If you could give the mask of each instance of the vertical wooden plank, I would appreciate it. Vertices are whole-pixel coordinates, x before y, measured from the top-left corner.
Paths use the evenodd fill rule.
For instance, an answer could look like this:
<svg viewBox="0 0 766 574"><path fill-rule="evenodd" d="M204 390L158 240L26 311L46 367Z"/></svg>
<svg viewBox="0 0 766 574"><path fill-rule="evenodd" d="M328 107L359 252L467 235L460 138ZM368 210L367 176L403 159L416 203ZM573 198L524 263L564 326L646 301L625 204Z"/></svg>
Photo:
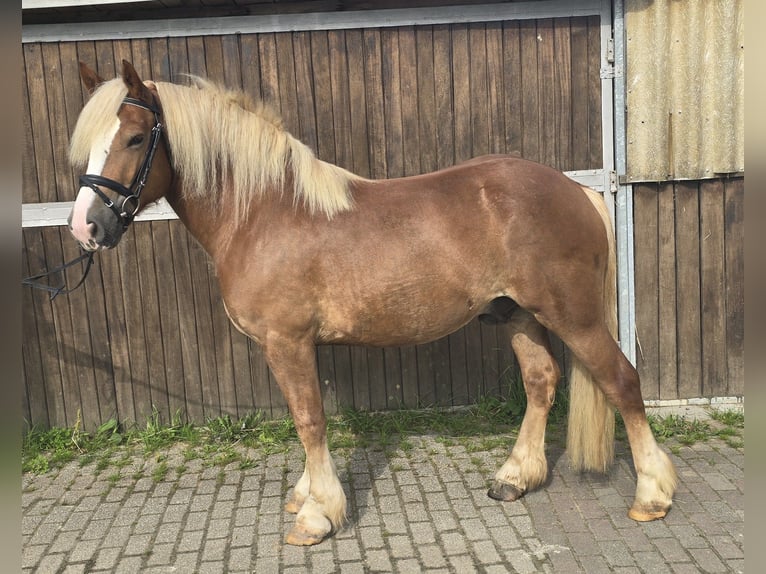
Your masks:
<svg viewBox="0 0 766 574"><path fill-rule="evenodd" d="M182 369L174 376L169 374L167 384L170 415L174 416L178 413L188 416L186 401L186 389L201 387L203 396L217 395L211 389L217 386L217 377L214 368L202 374L202 364L209 367L210 361L205 357L214 352L215 346L204 344L198 339L198 331L203 328L202 319L196 312L199 308L196 304L193 287L195 280L190 270L186 231L178 221L173 221L166 224L169 238L167 255L168 261L156 261L160 267L169 269L172 273L174 282L173 289L166 282L167 276L161 282L164 291L169 290L175 300L171 302L170 297L159 303L174 305L177 315L177 326L170 324L164 329L177 329L179 336L180 358ZM211 415L217 410L214 406L206 415Z"/></svg>
<svg viewBox="0 0 766 574"><path fill-rule="evenodd" d="M184 84L188 81L184 75L189 73L189 58L187 50L187 43L186 38L180 37L168 38L168 51L170 71L170 81L175 83Z"/></svg>
<svg viewBox="0 0 766 574"><path fill-rule="evenodd" d="M520 64L521 68L521 82L522 98L520 111L523 119L522 144L522 156L538 162L542 159L539 137L541 122L539 106L538 65L538 50L537 29L535 21L522 21L519 25L521 56Z"/></svg>
<svg viewBox="0 0 766 574"><path fill-rule="evenodd" d="M72 337L69 342L73 348L76 364L76 370L82 403L84 428L92 430L102 423L116 416L119 411L116 392L115 380L108 343L109 339L109 330L106 321L103 297L103 284L87 282L80 289L66 297L72 324ZM66 227L60 227L56 230L63 236L61 240L64 260L72 260L80 254L79 246L70 235ZM74 285L83 276L85 263L71 269L67 281L68 286ZM131 407L128 399L126 407Z"/></svg>
<svg viewBox="0 0 766 574"><path fill-rule="evenodd" d="M165 368L165 386L152 383L152 402L167 420L176 415L179 404L174 398L183 396L187 387L193 388L200 383L199 377L192 374L198 367L198 363L193 367L184 363L184 344L182 337L178 303L179 296L176 275L176 262L173 258L170 230L171 221L151 221L150 226L150 252L154 257L155 280L158 286L157 293L157 311L159 315L160 327L159 335L149 332L149 344L162 346ZM207 409L217 404L219 399L217 388L205 385L202 389L203 407L204 414L209 414ZM190 381L183 385L188 371ZM192 341L188 346L194 346Z"/></svg>
<svg viewBox="0 0 766 574"><path fill-rule="evenodd" d="M554 105L555 138L557 146L556 160L554 167L563 171L574 169L572 157L572 65L570 29L569 20L564 18L554 20Z"/></svg>
<svg viewBox="0 0 766 574"><path fill-rule="evenodd" d="M521 37L519 22L504 22L503 27L503 64L504 92L505 140L505 152L522 155L523 147L523 116L521 46Z"/></svg>
<svg viewBox="0 0 766 574"><path fill-rule="evenodd" d="M376 29L365 29L363 33L364 49L364 64L366 99L367 108L366 112L368 135L368 150L370 169L368 176L375 179L385 178L387 173L386 154L386 137L383 90L382 65L382 43L380 31Z"/></svg>
<svg viewBox="0 0 766 574"><path fill-rule="evenodd" d="M553 21L549 19L537 20L538 67L538 94L540 116L539 131L540 153L539 157L541 162L547 165L555 166L557 162L557 145L555 96L556 92L555 78L554 39Z"/></svg>
<svg viewBox="0 0 766 574"><path fill-rule="evenodd" d="M505 153L505 135L506 131L504 110L505 104L503 69L503 34L502 23L498 22L486 23L486 59L488 106L488 121L489 153Z"/></svg>
<svg viewBox="0 0 766 574"><path fill-rule="evenodd" d="M207 78L211 81L216 83L223 84L225 80L224 69L224 61L222 45L222 36L212 35L203 37L206 74Z"/></svg>
<svg viewBox="0 0 766 574"><path fill-rule="evenodd" d="M725 280L726 328L726 362L727 396L742 396L745 390L744 383L744 326L745 318L744 303L745 297L744 274L744 178L726 181L724 203Z"/></svg>
<svg viewBox="0 0 766 574"><path fill-rule="evenodd" d="M313 72L311 62L311 38L309 32L296 32L293 36L293 43L297 113L297 127L296 136L316 153L317 147L317 128L314 104L315 98L313 82Z"/></svg>
<svg viewBox="0 0 766 574"><path fill-rule="evenodd" d="M702 375L702 397L726 396L727 391L726 370L726 336L725 281L724 200L724 185L721 179L700 182L700 252Z"/></svg>
<svg viewBox="0 0 766 574"><path fill-rule="evenodd" d="M161 318L157 273L155 267L154 248L151 230L152 223L137 223L130 227L130 235L123 238L122 242L126 248L121 254L122 282L129 333L133 322L134 335L129 334L129 345L132 366L135 357L147 356L148 376L144 381L134 379L134 399L138 418L142 420L151 415L155 407L165 418L170 410L167 399L167 380L170 371L178 368L170 366L166 367L166 362L171 359L164 354L164 334ZM192 391L186 388L187 395ZM143 321L139 314L140 308Z"/></svg>
<svg viewBox="0 0 766 574"><path fill-rule="evenodd" d="M21 379L23 386L21 390L22 412L22 424L21 428L23 433L27 432L33 425L30 405L29 384L29 380L27 376L26 369L27 364L25 354L25 349L22 345L21 377Z"/></svg>
<svg viewBox="0 0 766 574"><path fill-rule="evenodd" d="M120 75L122 68L122 60L125 59L129 61L133 61L132 42L128 40L124 41L117 41L101 40L93 43L93 47L97 66L96 71L105 79L111 79Z"/></svg>
<svg viewBox="0 0 766 574"><path fill-rule="evenodd" d="M83 412L83 399L79 386L78 374L76 364L76 349L72 346L73 334L71 316L66 298L60 297L49 303L52 310L52 321L51 326L58 353L60 377L63 400L66 415L63 422L69 425L73 425L77 419L79 413L85 417L86 424L91 424L90 412ZM54 227L42 228L43 242L48 266L57 265L64 261L64 256L58 229Z"/></svg>
<svg viewBox="0 0 766 574"><path fill-rule="evenodd" d="M276 43L275 34L271 33L258 34L258 44L260 68L261 80L261 97L263 101L274 106L281 114L281 109L278 107L280 103L279 83L277 66Z"/></svg>
<svg viewBox="0 0 766 574"><path fill-rule="evenodd" d="M69 421L64 398L63 379L59 357L59 352L53 314L52 305L47 294L40 290L36 290L31 292L39 343L43 388L46 402L45 409L48 418L47 424L51 426L66 426ZM48 255L45 248L44 227L28 231L25 254L28 262L28 269L30 274L36 274L48 268Z"/></svg>
<svg viewBox="0 0 766 574"><path fill-rule="evenodd" d="M186 38L187 51L188 55L188 72L191 74L203 77L208 77L204 38L199 36L192 36Z"/></svg>
<svg viewBox="0 0 766 574"><path fill-rule="evenodd" d="M570 19L571 27L571 68L572 134L572 169L578 170L588 168L590 162L589 143L589 98L588 91L589 79L587 19L578 17Z"/></svg>
<svg viewBox="0 0 766 574"><path fill-rule="evenodd" d="M131 308L130 313L126 313L124 304L123 293L135 286L135 278L138 272L135 262L135 251L132 234L128 234L113 252L104 257L99 257L98 266L91 273L97 272L99 281L95 288L103 289L105 320L109 333L108 342L109 355L104 359L109 361L113 374L115 391L119 414L119 421L127 425L137 421L150 411L149 374L145 348L143 329L143 310L141 306ZM122 281L122 270L127 274L134 272L133 281ZM133 289L135 298L140 299L140 293ZM133 262L133 265L124 265L126 258ZM91 290L90 285L86 285L86 289Z"/></svg>
<svg viewBox="0 0 766 574"><path fill-rule="evenodd" d="M455 164L471 158L473 154L471 106L471 99L470 46L469 29L464 25L453 25L452 30L452 62L453 90L454 138Z"/></svg>
<svg viewBox="0 0 766 574"><path fill-rule="evenodd" d="M672 183L665 183L658 186L658 296L658 378L660 399L678 399L678 372L677 304L678 296L676 286L676 233L675 190Z"/></svg>
<svg viewBox="0 0 766 574"><path fill-rule="evenodd" d="M23 92L22 97L23 110L22 111L22 128L24 133L30 136L23 138L22 165L22 203L33 203L39 201L39 192L36 171L36 164L34 140L34 135L32 129L32 120L30 108L30 94L28 88L27 69L26 62L22 67L22 76L21 83ZM27 49L27 44L23 44L23 52L25 56Z"/></svg>
<svg viewBox="0 0 766 574"><path fill-rule="evenodd" d="M368 144L368 123L366 115L367 105L366 99L365 80L364 45L361 30L347 30L345 34L346 40L346 55L348 62L348 77L350 116L350 132L349 137L353 159L350 170L364 177L370 177L370 164Z"/></svg>
<svg viewBox="0 0 766 574"><path fill-rule="evenodd" d="M677 182L675 186L676 192L676 251L677 285L678 380L678 391L681 398L702 397L701 319L700 298L700 239L699 194L698 184L693 182Z"/></svg>
<svg viewBox="0 0 766 574"><path fill-rule="evenodd" d="M240 53L239 35L225 35L221 39L223 74L223 83L230 88L243 89Z"/></svg>
<svg viewBox="0 0 766 574"><path fill-rule="evenodd" d="M489 126L487 72L486 28L484 24L471 24L469 28L469 59L467 63L467 71L470 78L470 100L472 155L474 157L488 153L489 149Z"/></svg>
<svg viewBox="0 0 766 574"><path fill-rule="evenodd" d="M64 103L67 123L66 130L66 148L64 152L68 154L69 138L74 130L79 114L84 105L81 82L79 73L77 44L70 42L64 42L59 44ZM79 173L75 173L68 161L68 155L65 156L66 164L60 168L63 176L68 176L65 195L72 198L79 187Z"/></svg>
<svg viewBox="0 0 766 574"><path fill-rule="evenodd" d="M602 117L601 110L601 82L600 73L601 61L600 57L601 53L600 20L599 16L589 16L588 21L588 79L589 117L588 127L589 139L589 163L588 168L598 169L603 166L602 130L601 121Z"/></svg>
<svg viewBox="0 0 766 574"><path fill-rule="evenodd" d="M41 350L41 343L38 326L34 293L31 288L24 288L22 292L22 362L24 366L24 379L28 409L27 415L29 425L39 425L44 428L50 426L47 404L44 359ZM27 277L37 272L36 265L30 266L30 244L35 245L34 236L39 236L39 229L24 229L22 233L22 273Z"/></svg>
<svg viewBox="0 0 766 574"><path fill-rule="evenodd" d="M281 116L287 130L296 135L299 129L295 69L295 62L292 33L280 33L275 35L277 64L277 73L280 92L280 102Z"/></svg>
<svg viewBox="0 0 766 574"><path fill-rule="evenodd" d="M233 344L235 331L223 309L218 283L207 256L201 247L188 237L190 256L194 263L195 273L199 275L194 282L194 294L198 335L209 350L201 359L202 386L203 394L218 391L218 406L205 410L205 416L211 416L216 410L220 414L237 415L240 411L238 401L242 401L242 406L252 403L250 384L249 357L246 340ZM235 349L239 359L245 363L240 373L235 367Z"/></svg>
<svg viewBox="0 0 766 574"><path fill-rule="evenodd" d="M45 202L56 201L56 185L52 145L48 115L47 89L45 83L45 73L41 44L25 44L25 62L27 74L27 86L32 140L34 144L34 151L37 185L40 201Z"/></svg>
<svg viewBox="0 0 766 574"><path fill-rule="evenodd" d="M150 63L149 68L147 71L148 76L142 79L150 79L156 81L169 81L171 77L170 61L169 52L169 47L167 38L153 38L149 40Z"/></svg>
<svg viewBox="0 0 766 574"><path fill-rule="evenodd" d="M646 399L659 399L659 350L658 339L659 303L658 292L659 288L658 205L658 193L656 185L646 184L633 185L634 195L634 243L636 318L636 334L637 342L636 365L641 381L642 396Z"/></svg>
<svg viewBox="0 0 766 574"><path fill-rule="evenodd" d="M261 74L260 67L260 58L258 34L245 34L240 37L241 64L242 70L242 86L244 90L257 100L262 98L261 92L260 79Z"/></svg>
<svg viewBox="0 0 766 574"><path fill-rule="evenodd" d="M454 148L455 144L454 129L453 98L453 82L451 50L452 40L450 27L446 25L441 25L433 27L434 77L435 118L438 128L435 135L436 139L436 170L455 164L455 155Z"/></svg>

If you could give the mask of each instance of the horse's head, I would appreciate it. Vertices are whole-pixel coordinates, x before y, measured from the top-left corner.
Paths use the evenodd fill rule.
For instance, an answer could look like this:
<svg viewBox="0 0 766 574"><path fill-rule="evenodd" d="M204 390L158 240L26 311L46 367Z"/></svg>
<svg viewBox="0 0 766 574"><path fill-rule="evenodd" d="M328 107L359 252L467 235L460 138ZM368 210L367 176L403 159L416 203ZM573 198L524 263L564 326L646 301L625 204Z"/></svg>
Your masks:
<svg viewBox="0 0 766 574"><path fill-rule="evenodd" d="M68 221L71 232L84 249L91 251L115 247L135 215L144 207L163 196L171 181L171 173L161 125L162 115L156 87L152 81L143 82L129 62L123 60L118 107L113 115L99 118L99 114L112 114L110 110L88 109L88 106L100 106L95 95L86 105L73 135L73 149L78 134L86 134L87 141L77 143L88 154L86 174L80 177L80 188ZM92 95L104 82L96 73L81 62L80 71L83 83ZM98 117L101 127L91 130L79 124Z"/></svg>

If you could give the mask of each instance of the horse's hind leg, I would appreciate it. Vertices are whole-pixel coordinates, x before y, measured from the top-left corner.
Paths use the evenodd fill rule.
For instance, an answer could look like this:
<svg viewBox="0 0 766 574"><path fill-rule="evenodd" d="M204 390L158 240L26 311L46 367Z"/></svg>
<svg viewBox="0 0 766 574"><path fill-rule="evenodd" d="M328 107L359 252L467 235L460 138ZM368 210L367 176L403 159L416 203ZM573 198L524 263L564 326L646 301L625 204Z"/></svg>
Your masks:
<svg viewBox="0 0 766 574"><path fill-rule="evenodd" d="M624 421L637 475L637 484L634 502L629 512L629 517L638 521L648 521L664 517L672 504L672 498L676 485L676 472L670 459L658 446L647 421L638 373L624 355L606 328L593 327L572 338L565 334L562 338L589 372L610 403L619 410Z"/></svg>
<svg viewBox="0 0 766 574"><path fill-rule="evenodd" d="M306 454L305 471L298 483L292 500L287 503L286 510L297 512L296 522L284 540L290 545L310 545L319 543L334 530L340 529L346 518L346 498L327 445L326 434L326 420L323 409L317 372L314 345L309 341L297 341L289 337L269 333L264 348L268 362L286 399Z"/></svg>
<svg viewBox="0 0 766 574"><path fill-rule="evenodd" d="M509 457L495 475L494 480L488 492L489 496L499 500L512 501L518 499L526 492L542 484L547 478L548 468L544 450L545 429L549 412L554 400L556 387L560 374L559 366L551 353L547 330L526 311L519 308L513 315L509 324L511 343L520 366L527 399L527 405L518 438Z"/></svg>

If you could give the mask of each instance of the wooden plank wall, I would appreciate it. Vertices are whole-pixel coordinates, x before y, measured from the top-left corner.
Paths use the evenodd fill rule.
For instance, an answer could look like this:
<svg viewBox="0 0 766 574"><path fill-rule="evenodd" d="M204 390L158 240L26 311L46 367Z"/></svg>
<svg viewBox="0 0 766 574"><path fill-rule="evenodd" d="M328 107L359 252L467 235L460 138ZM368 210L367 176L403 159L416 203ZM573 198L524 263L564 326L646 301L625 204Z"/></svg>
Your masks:
<svg viewBox="0 0 766 574"><path fill-rule="evenodd" d="M636 322L638 343L637 360L644 397L648 399L672 399L702 397L740 396L744 395L744 178L697 181L634 185Z"/></svg>
<svg viewBox="0 0 766 574"><path fill-rule="evenodd" d="M187 72L239 87L277 106L289 130L313 148L319 157L371 178L394 177L431 171L484 153L515 152L564 170L602 168L598 17L498 23L44 44L24 44L24 124L29 137L24 143L23 202L72 201L77 175L66 164L67 143L84 98L77 71L78 59L96 67L103 77L114 77L122 58L131 60L144 78L182 83ZM259 349L231 327L223 311L217 284L204 253L177 221L136 222L116 250L100 254L84 289L50 303L44 293L25 289L23 353L26 390L24 415L30 424L72 425L80 414L87 429L111 418L141 422L155 409L165 421L176 412L196 422L226 413L238 416L259 409L274 417L287 410ZM377 410L408 406L469 404L482 395L505 393L514 362L503 331L473 322L455 334L432 344L409 348L368 349L321 346L317 352L327 411L346 406ZM32 228L23 230L24 273L31 274L76 255L77 249L65 228ZM556 342L558 357L565 363L564 346Z"/></svg>

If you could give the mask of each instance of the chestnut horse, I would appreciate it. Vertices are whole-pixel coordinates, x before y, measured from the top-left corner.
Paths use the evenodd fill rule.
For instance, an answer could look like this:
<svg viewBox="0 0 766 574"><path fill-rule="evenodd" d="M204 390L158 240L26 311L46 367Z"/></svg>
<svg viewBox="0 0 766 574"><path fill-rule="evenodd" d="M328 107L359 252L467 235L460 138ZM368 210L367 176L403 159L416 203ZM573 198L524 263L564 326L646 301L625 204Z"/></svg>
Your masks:
<svg viewBox="0 0 766 574"><path fill-rule="evenodd" d="M68 222L73 235L87 251L114 247L137 211L163 196L214 262L227 314L236 327L260 345L286 399L306 455L305 469L285 507L298 516L285 542L300 545L317 544L345 523L346 498L329 451L315 355L315 344L393 346L425 343L450 334L474 318L505 324L522 373L528 404L517 442L490 484L489 497L510 502L545 482L548 470L544 449L544 433L560 372L549 346L548 331L555 333L573 353L568 450L574 469L605 471L613 459L614 407L623 415L637 476L637 488L629 516L638 522L662 518L671 506L677 477L671 461L656 443L646 419L638 375L615 341L616 317L614 236L602 197L553 169L515 156L483 156L437 172L398 179L370 181L316 158L310 149L287 132L276 115L241 92L228 90L196 77L187 85L141 80L131 64L123 60L121 76L106 82L82 63L81 78L90 95L71 138L70 158L74 166L88 166Z"/></svg>

